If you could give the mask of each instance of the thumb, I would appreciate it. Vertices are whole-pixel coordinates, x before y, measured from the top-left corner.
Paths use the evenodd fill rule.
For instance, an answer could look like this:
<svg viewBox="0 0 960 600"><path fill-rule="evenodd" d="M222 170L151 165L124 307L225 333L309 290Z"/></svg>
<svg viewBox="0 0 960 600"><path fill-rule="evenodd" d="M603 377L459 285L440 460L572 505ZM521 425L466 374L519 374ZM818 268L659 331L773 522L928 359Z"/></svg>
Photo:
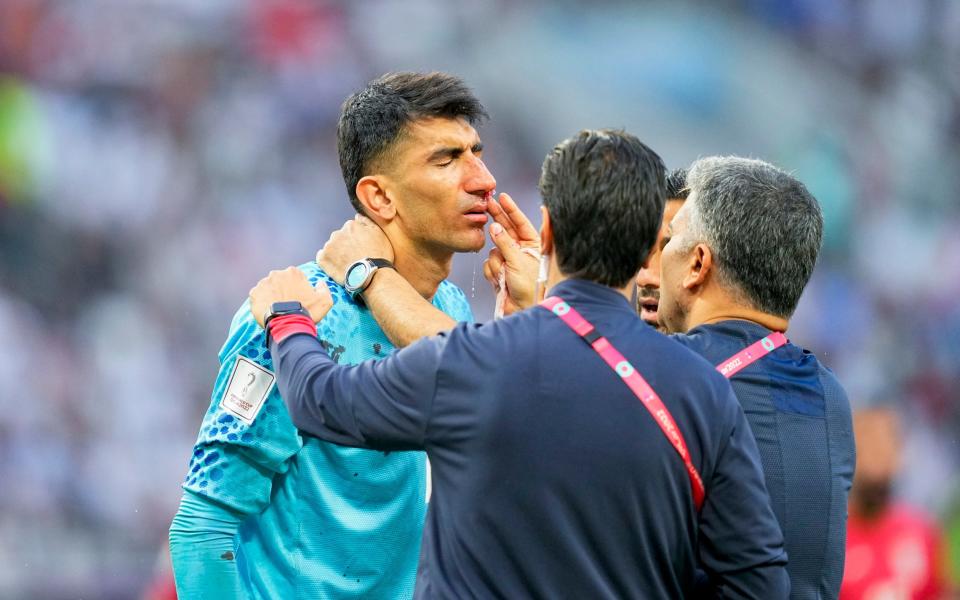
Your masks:
<svg viewBox="0 0 960 600"><path fill-rule="evenodd" d="M493 223L490 227L490 234L493 241L496 246L500 251L507 266L516 264L520 257L521 252L519 244L509 235L505 231L502 225L498 223Z"/></svg>

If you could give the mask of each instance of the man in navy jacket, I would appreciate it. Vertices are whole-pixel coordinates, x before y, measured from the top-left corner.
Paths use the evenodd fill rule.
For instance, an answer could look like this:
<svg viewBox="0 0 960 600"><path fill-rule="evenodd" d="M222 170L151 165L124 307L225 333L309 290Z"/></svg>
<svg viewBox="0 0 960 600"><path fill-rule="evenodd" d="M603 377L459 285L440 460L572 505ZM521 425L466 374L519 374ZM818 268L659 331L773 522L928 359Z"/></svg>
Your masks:
<svg viewBox="0 0 960 600"><path fill-rule="evenodd" d="M673 337L702 356L729 377L758 444L774 511L782 528L790 561L791 599L837 598L844 569L847 498L854 472L855 456L850 407L845 392L834 375L811 353L787 341L784 334L820 252L823 225L819 205L801 182L766 162L735 157L709 157L694 162L687 176L688 197L669 225L662 243L658 318L668 332L683 333Z"/></svg>
<svg viewBox="0 0 960 600"><path fill-rule="evenodd" d="M820 249L823 225L819 205L801 182L766 162L735 157L708 157L693 163L689 173L675 172L668 187L674 216L665 218L657 244L637 278L645 319L659 322L659 328L704 357L730 380L757 442L773 509L784 535L793 600L837 598L844 570L847 499L856 462L849 401L837 378L813 354L789 342L785 336L789 320L812 273ZM518 307L532 303L535 272L531 259L514 247L534 234L501 239L485 267L485 275L496 285L499 270L515 274L507 286ZM525 220L518 210L511 210L513 222ZM347 240L340 240L327 250L327 257Z"/></svg>
<svg viewBox="0 0 960 600"><path fill-rule="evenodd" d="M284 301L308 302L324 291L314 291L296 268L272 273L251 291L252 314L267 321L279 385L295 424L305 432L339 443L387 451L425 449L433 467L433 493L424 534L416 593L418 597L507 597L674 598L692 593L696 566L701 565L724 597L783 598L790 592L781 535L764 485L757 447L728 382L709 363L642 323L630 303L633 278L656 238L664 203L664 170L659 157L631 135L612 131L586 131L557 146L546 159L540 185L544 203L541 248L550 265L547 287L560 304L552 310L537 308L485 325L460 325L447 333L420 341L381 361L348 367L334 364L315 338L312 320ZM594 327L575 332L560 315L578 313ZM644 379L655 393L637 395L624 383ZM606 343L623 354L610 367L600 353ZM698 481L706 497L699 509Z"/></svg>

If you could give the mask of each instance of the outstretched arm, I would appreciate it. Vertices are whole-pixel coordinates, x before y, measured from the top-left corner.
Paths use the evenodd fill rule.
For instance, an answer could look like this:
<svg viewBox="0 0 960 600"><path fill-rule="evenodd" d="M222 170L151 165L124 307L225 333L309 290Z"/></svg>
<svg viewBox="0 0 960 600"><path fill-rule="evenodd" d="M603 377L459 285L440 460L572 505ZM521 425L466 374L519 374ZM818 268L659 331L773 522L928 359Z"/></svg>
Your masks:
<svg viewBox="0 0 960 600"><path fill-rule="evenodd" d="M500 194L500 201L490 198L487 211L501 228L496 236L491 229L491 237L496 245L484 267L485 275L496 286L502 266L504 276L501 296L504 300L504 312L508 314L532 305L537 264L535 256L539 249L539 235L508 194ZM380 269L362 295L379 326L395 346L404 347L419 339L451 329L457 322L429 302L397 272L389 269ZM341 229L333 233L316 258L318 265L331 277L342 284L347 268L356 261L369 257L393 259L394 253L387 237L373 221L358 214L354 219L346 222Z"/></svg>
<svg viewBox="0 0 960 600"><path fill-rule="evenodd" d="M268 307L277 302L295 301L322 309L308 316L297 314L275 317L268 325L271 353L276 371L278 386L294 425L299 429L333 443L382 450L423 449L434 396L440 356L446 341L445 337L426 339L380 361L369 361L353 366L338 366L327 354L315 335L314 319L321 320L333 303L326 288L314 289L298 269L271 272L250 291L251 307Z"/></svg>
<svg viewBox="0 0 960 600"><path fill-rule="evenodd" d="M392 343L398 348L406 346L420 338L434 335L452 328L457 322L429 302L405 279L394 269L379 269L361 296L378 324ZM332 234L321 250L317 253L316 262L329 276L342 285L348 268L353 263L366 258L383 258L393 261L394 251L388 239L378 225L365 216L358 215Z"/></svg>

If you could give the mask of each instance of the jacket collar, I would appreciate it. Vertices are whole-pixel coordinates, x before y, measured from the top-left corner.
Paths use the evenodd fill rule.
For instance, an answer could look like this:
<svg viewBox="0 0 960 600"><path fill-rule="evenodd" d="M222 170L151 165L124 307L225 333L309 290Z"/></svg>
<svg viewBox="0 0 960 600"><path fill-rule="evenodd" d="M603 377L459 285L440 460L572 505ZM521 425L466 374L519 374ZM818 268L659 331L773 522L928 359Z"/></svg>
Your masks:
<svg viewBox="0 0 960 600"><path fill-rule="evenodd" d="M571 278L563 281L548 290L546 297L558 296L567 302L572 304L610 308L622 310L636 314L629 302L618 290L602 284L582 279Z"/></svg>

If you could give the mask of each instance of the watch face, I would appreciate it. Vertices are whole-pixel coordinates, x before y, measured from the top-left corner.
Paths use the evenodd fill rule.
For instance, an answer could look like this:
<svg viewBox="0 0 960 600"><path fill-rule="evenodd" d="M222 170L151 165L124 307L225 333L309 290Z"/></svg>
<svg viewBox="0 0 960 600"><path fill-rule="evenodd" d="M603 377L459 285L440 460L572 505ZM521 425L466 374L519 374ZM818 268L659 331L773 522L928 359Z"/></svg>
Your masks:
<svg viewBox="0 0 960 600"><path fill-rule="evenodd" d="M288 314L302 310L302 304L298 301L284 301L273 303L271 307L271 312L276 315L283 314Z"/></svg>
<svg viewBox="0 0 960 600"><path fill-rule="evenodd" d="M349 288L359 288L364 282L368 272L368 264L361 262L355 264L347 271L345 285Z"/></svg>

